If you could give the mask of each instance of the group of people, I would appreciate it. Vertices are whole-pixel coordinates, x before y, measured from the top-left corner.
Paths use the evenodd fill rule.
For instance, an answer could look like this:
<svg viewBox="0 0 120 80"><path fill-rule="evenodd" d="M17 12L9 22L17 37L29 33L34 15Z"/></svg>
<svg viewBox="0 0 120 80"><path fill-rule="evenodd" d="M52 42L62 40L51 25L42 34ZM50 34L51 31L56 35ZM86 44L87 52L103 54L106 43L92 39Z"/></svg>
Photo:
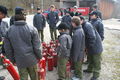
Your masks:
<svg viewBox="0 0 120 80"><path fill-rule="evenodd" d="M72 80L82 80L83 76L82 72L89 73L93 73L93 78L92 76L91 80L96 80L98 79L100 75L101 65L101 54L103 50L102 42L104 39L104 27L102 22L101 13L97 9L97 5L93 6L96 10L94 10L89 14L90 18L89 21L85 21L87 20L81 14L77 12L77 8L75 6L75 12L73 12L71 17L71 12L68 10L66 10L65 14L62 18L61 23L57 27L56 24L58 23L59 19L58 13L54 12L56 6L52 5L50 7L50 11L46 18L42 13L42 12L41 8L37 7L37 12L34 17L33 19L33 23L34 27L31 26L26 23L26 17L24 13L24 9L20 7L16 7L15 10L15 15L11 17L10 22L10 27L8 27L8 24L1 20L7 15L7 11L6 7L2 6L0 6L0 41L4 42L3 46L4 48L1 52L8 58L9 58L11 62L15 65L17 65L20 76L20 80L28 80L28 73L30 76L31 80L38 80L37 65L38 61L42 58L41 52L41 46L40 37L42 42L44 42L44 29L46 25L46 21L48 22L50 30L51 38L51 40L55 40L58 39L58 40L60 44L56 49L56 51L58 55L58 75L59 79L57 80L67 80L66 73L66 65L69 60L72 64L71 63L71 68L74 72L74 77L73 75ZM88 69L82 71L82 66L84 59L87 54ZM57 32L58 31L55 30L58 30L60 34L57 38Z"/></svg>

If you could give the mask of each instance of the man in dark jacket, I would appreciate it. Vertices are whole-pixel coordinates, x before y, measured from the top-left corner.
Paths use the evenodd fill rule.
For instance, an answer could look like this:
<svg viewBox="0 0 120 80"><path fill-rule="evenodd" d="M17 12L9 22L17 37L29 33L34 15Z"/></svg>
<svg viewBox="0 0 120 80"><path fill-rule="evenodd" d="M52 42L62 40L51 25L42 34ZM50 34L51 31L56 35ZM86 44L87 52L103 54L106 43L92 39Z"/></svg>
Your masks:
<svg viewBox="0 0 120 80"><path fill-rule="evenodd" d="M33 24L37 29L39 34L39 38L41 36L42 43L44 40L44 28L46 23L44 15L43 16L42 11L38 6L37 11L37 15L36 13L33 20Z"/></svg>
<svg viewBox="0 0 120 80"><path fill-rule="evenodd" d="M49 25L50 29L51 37L52 40L56 40L57 38L56 24L58 23L59 19L58 13L55 12L54 9L55 11L55 6L53 5L51 5L50 10L51 10L49 14L48 12L47 19L47 21Z"/></svg>
<svg viewBox="0 0 120 80"><path fill-rule="evenodd" d="M72 14L69 14L73 17L74 16L78 16L82 15L82 14L78 12L78 7L76 6L74 6L74 11L70 13Z"/></svg>
<svg viewBox="0 0 120 80"><path fill-rule="evenodd" d="M72 45L72 39L70 35L69 34L69 28L67 24L65 23L61 23L58 27L58 32L59 30L60 34L58 38L60 44L57 48L58 58L58 73L59 79L57 80L66 80L67 79L66 74L66 65L70 56L71 47Z"/></svg>
<svg viewBox="0 0 120 80"><path fill-rule="evenodd" d="M28 80L28 73L30 76L31 80L38 80L37 73L37 64L38 60L40 60L42 58L41 53L40 46L41 44L39 38L37 29L34 27L30 26L29 27L25 21L25 16L21 14L17 15L15 15L15 24L11 26L6 35L5 40L5 46L4 44L6 54L8 58L12 61L12 63L17 65L20 76L20 80Z"/></svg>
<svg viewBox="0 0 120 80"><path fill-rule="evenodd" d="M24 14L23 11L24 13L24 9L21 7L16 7L15 10L15 15L18 14ZM10 19L10 26L14 24L15 20L15 16L12 16Z"/></svg>
<svg viewBox="0 0 120 80"><path fill-rule="evenodd" d="M97 12L93 12L90 14L91 20L92 21L90 21L93 26L94 28L95 26L95 28L99 34L103 42L104 38L104 26L102 22L98 17L98 13Z"/></svg>
<svg viewBox="0 0 120 80"><path fill-rule="evenodd" d="M3 41L5 36L7 31L8 31L9 27L8 28L8 23L4 21L3 22L3 18L5 18L7 14L7 8L3 6L0 5L0 55L2 53L6 53L4 52ZM0 60L0 66L2 63L1 58ZM4 67L4 66L3 65L3 67Z"/></svg>
<svg viewBox="0 0 120 80"><path fill-rule="evenodd" d="M84 70L84 72L91 73L93 73L93 78L92 76L91 80L97 80L100 75L101 65L101 54L103 50L101 37L100 36L95 27L94 27L89 23L84 22L84 18L80 17L81 18L81 22L85 33L86 39L85 38L86 44L86 50L88 54L88 58L89 64L87 70Z"/></svg>
<svg viewBox="0 0 120 80"><path fill-rule="evenodd" d="M87 50L90 49L91 46L92 48L95 43L96 37L94 30L94 29L91 23L85 21L85 18L82 16L80 16L80 22L84 31L85 35L85 41L86 49L87 61L86 60L87 64L89 62L89 58Z"/></svg>
<svg viewBox="0 0 120 80"><path fill-rule="evenodd" d="M73 17L72 21L72 25L74 29L72 40L73 38L73 40L71 52L71 56L74 64L75 72L74 70L75 77L71 78L74 80L75 79L79 80L77 79L82 79L82 64L84 57L85 43L85 37L84 32L81 26L80 25L80 18L78 17Z"/></svg>

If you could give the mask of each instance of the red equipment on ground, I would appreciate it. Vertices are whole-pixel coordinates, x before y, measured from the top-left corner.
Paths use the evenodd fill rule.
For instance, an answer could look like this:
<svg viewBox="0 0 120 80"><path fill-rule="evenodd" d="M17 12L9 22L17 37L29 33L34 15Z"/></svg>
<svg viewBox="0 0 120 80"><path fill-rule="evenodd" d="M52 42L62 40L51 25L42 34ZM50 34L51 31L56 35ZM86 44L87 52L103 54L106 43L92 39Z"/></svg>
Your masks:
<svg viewBox="0 0 120 80"><path fill-rule="evenodd" d="M66 65L66 77L69 78L70 78L71 74L71 65L69 61L68 62Z"/></svg>
<svg viewBox="0 0 120 80"><path fill-rule="evenodd" d="M47 60L48 58L48 71L53 71L53 65L54 67L53 60L53 56L48 56Z"/></svg>
<svg viewBox="0 0 120 80"><path fill-rule="evenodd" d="M1 54L0 56L1 60L2 58L3 64L6 68L13 78L15 80L20 80L20 76L19 75L15 69L13 65L10 61L11 60L7 59Z"/></svg>

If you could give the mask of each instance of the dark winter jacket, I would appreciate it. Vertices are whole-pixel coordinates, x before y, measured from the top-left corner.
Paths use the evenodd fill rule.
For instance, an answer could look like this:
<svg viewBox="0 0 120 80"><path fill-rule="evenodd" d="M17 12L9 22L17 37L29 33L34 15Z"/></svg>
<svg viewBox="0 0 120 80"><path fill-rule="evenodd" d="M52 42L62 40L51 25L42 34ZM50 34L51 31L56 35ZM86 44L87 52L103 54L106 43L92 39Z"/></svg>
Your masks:
<svg viewBox="0 0 120 80"><path fill-rule="evenodd" d="M15 16L12 16L10 19L10 26L14 24L15 18Z"/></svg>
<svg viewBox="0 0 120 80"><path fill-rule="evenodd" d="M85 33L85 41L86 47L88 54L97 54L102 53L103 50L102 43L101 39L97 31L96 30L90 23L86 22L82 24L83 29Z"/></svg>
<svg viewBox="0 0 120 80"><path fill-rule="evenodd" d="M47 21L50 27L50 28L55 29L56 29L56 24L58 23L59 19L58 13L54 12L49 12L51 13L48 13L47 17Z"/></svg>
<svg viewBox="0 0 120 80"><path fill-rule="evenodd" d="M44 15L38 13L36 14L35 15L33 20L33 24L35 28L36 26L37 30L43 30L45 26L46 22Z"/></svg>
<svg viewBox="0 0 120 80"><path fill-rule="evenodd" d="M94 19L90 21L92 22L90 23L94 26L92 27L95 27L100 36L103 42L104 38L104 26L100 19Z"/></svg>
<svg viewBox="0 0 120 80"><path fill-rule="evenodd" d="M0 28L0 37L5 37L7 30L8 32L9 27L7 22L3 21L1 21Z"/></svg>
<svg viewBox="0 0 120 80"><path fill-rule="evenodd" d="M58 39L60 44L60 46L58 46L57 50L58 56L65 58L69 58L70 57L70 53L72 44L72 39L68 32L64 32L60 33L60 35Z"/></svg>
<svg viewBox="0 0 120 80"><path fill-rule="evenodd" d="M25 21L16 21L14 25L12 25L10 29L8 31L6 35L4 44L5 50L7 56L12 62L17 64L18 68L25 68L30 67L37 64L37 60L42 58L41 53L40 46L41 44L39 38L37 29L34 27L28 26Z"/></svg>
<svg viewBox="0 0 120 80"><path fill-rule="evenodd" d="M76 28L75 27L72 39L73 40L71 52L71 57L74 62L83 60L84 58L85 44L85 37L84 32L81 26L80 26Z"/></svg>
<svg viewBox="0 0 120 80"><path fill-rule="evenodd" d="M65 16L63 16L62 21L63 22L67 24L67 26L68 24L71 29L71 16L67 15Z"/></svg>

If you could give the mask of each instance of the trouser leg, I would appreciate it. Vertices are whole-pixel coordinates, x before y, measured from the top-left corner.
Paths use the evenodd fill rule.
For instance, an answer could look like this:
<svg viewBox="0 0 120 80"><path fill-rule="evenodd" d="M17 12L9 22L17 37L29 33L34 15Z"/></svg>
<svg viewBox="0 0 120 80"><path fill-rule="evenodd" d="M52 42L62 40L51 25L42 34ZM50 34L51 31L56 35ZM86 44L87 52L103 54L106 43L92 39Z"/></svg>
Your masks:
<svg viewBox="0 0 120 80"><path fill-rule="evenodd" d="M59 79L63 79L61 80L66 79L66 66L68 59L63 58L59 57L58 60L58 73Z"/></svg>
<svg viewBox="0 0 120 80"><path fill-rule="evenodd" d="M22 68L24 69L18 69L20 77L20 80L28 80L28 73L27 68Z"/></svg>
<svg viewBox="0 0 120 80"><path fill-rule="evenodd" d="M51 39L54 40L53 35L53 29L50 29Z"/></svg>
<svg viewBox="0 0 120 80"><path fill-rule="evenodd" d="M80 61L76 62L74 62L75 71L74 72L76 77L80 78L81 80L82 78L82 62Z"/></svg>
<svg viewBox="0 0 120 80"><path fill-rule="evenodd" d="M93 57L94 62L94 66L93 75L95 77L99 77L100 76L101 64L101 54L95 54Z"/></svg>

